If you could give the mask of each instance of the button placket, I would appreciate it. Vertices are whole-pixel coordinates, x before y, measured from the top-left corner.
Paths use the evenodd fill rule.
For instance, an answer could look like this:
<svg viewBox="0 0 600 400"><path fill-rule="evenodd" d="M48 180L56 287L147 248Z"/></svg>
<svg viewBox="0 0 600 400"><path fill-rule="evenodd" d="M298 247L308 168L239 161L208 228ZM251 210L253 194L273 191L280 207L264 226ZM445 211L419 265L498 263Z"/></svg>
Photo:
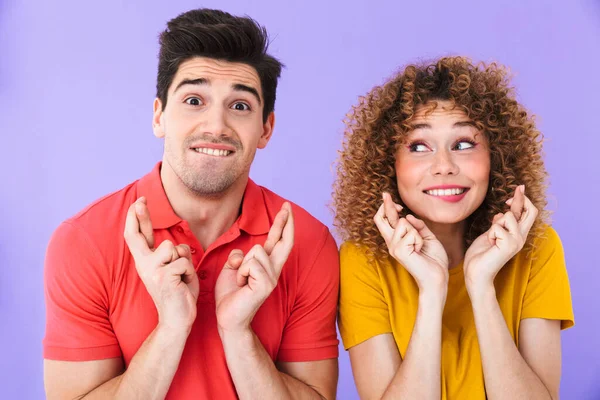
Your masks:
<svg viewBox="0 0 600 400"><path fill-rule="evenodd" d="M197 241L193 235L187 227L185 221L174 227L174 228L177 233L185 237L180 242L188 245L190 249L191 254L194 255L198 252L196 245L197 245ZM197 260L193 260L195 265L197 264Z"/></svg>

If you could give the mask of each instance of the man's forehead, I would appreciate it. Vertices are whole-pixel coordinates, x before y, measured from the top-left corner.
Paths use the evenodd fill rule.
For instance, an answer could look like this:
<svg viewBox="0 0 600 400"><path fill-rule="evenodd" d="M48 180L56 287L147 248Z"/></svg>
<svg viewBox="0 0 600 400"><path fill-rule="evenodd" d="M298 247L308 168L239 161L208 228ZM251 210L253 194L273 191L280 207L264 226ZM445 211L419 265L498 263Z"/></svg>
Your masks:
<svg viewBox="0 0 600 400"><path fill-rule="evenodd" d="M250 86L260 90L260 80L256 71L253 67L243 63L237 63L200 57L196 57L185 61L180 65L173 82L176 88L177 83L186 80L204 79L210 83L220 81L224 81L230 84L242 84Z"/></svg>

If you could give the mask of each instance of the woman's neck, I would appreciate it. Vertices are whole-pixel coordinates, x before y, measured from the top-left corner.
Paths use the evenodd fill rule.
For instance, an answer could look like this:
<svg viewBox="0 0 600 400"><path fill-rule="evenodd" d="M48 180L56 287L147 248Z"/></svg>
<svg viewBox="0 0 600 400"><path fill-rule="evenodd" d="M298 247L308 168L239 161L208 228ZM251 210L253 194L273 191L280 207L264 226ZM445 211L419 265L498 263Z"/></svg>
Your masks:
<svg viewBox="0 0 600 400"><path fill-rule="evenodd" d="M433 233L443 246L447 254L449 262L449 269L457 267L463 259L466 251L464 238L465 236L466 222L464 221L454 224L435 223L430 221L425 221L428 227Z"/></svg>

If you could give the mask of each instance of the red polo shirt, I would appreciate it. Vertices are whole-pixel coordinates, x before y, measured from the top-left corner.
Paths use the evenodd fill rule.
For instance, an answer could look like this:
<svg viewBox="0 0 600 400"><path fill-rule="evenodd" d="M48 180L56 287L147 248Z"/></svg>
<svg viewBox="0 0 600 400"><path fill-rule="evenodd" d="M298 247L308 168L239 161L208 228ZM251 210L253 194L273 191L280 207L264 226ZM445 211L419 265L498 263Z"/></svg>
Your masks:
<svg viewBox="0 0 600 400"><path fill-rule="evenodd" d="M237 398L236 392L228 370L216 323L214 288L217 277L232 249L240 248L246 253L255 244L263 244L275 216L285 200L249 179L244 195L241 214L235 223L204 252L187 223L175 214L162 187L159 162L150 174L122 189L97 201L59 226L50 240L45 262L46 334L43 344L45 359L80 361L122 357L126 367L157 324L157 310L136 271L133 259L123 237L125 219L128 207L141 196L146 196L157 246L166 238L177 244L187 243L191 248L194 263L200 282L197 317L187 341L180 363L167 398L172 399L202 398L219 399ZM295 220L295 243L275 289L254 317L252 327L273 361L308 361L338 357L338 343L335 326L339 279L339 264L337 247L327 227L298 206L292 204Z"/></svg>

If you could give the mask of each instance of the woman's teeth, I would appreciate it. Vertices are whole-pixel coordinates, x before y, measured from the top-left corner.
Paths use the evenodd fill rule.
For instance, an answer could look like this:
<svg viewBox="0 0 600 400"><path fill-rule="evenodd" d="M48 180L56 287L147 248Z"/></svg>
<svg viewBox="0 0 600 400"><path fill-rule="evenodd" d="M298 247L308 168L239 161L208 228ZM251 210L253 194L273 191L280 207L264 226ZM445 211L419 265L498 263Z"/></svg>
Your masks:
<svg viewBox="0 0 600 400"><path fill-rule="evenodd" d="M433 196L444 196L459 195L465 192L467 188L454 188L450 189L438 189L428 190L424 192L426 193Z"/></svg>

